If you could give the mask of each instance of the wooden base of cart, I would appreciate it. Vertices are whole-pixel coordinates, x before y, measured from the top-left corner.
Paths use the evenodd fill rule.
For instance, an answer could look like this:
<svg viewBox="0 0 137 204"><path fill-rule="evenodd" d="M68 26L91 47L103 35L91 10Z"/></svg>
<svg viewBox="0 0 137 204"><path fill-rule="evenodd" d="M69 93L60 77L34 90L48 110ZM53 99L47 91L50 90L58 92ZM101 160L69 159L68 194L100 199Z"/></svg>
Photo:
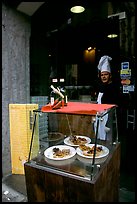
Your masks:
<svg viewBox="0 0 137 204"><path fill-rule="evenodd" d="M26 186L27 190L28 202L118 202L119 196L119 186L120 164L120 145L121 144L117 143L114 148L113 152L109 155L107 159L102 166L96 176L93 180L81 178L59 170L58 169L50 168L50 166L45 166L39 165L34 162L27 162L24 166L25 170Z"/></svg>

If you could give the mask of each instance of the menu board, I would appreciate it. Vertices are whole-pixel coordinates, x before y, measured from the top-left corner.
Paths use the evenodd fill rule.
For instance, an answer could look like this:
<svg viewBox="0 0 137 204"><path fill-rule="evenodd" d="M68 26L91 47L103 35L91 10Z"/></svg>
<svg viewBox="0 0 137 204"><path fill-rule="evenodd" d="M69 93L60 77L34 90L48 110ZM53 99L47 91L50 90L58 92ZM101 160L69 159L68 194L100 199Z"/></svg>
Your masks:
<svg viewBox="0 0 137 204"><path fill-rule="evenodd" d="M24 174L24 164L28 159L30 148L31 136L32 138L33 121L34 117L33 116L34 113L33 112L34 109L38 109L38 104L9 104L9 114L10 134L10 141L11 151L12 173L15 174ZM39 136L38 125L38 117L37 117L35 129L34 134L33 147L33 155L31 155L31 157L37 155L37 153L39 149L39 139L38 134Z"/></svg>

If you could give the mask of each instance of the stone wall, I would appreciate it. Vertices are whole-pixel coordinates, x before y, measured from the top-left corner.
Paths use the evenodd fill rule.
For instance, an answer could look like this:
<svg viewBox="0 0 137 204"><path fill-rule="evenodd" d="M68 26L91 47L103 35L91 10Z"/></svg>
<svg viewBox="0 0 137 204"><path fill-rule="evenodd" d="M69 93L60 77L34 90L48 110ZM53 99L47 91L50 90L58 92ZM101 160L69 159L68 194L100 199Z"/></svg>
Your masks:
<svg viewBox="0 0 137 204"><path fill-rule="evenodd" d="M17 103L21 104L26 103L30 103L30 88L29 53L29 41L31 29L30 28L30 18L27 16L13 9L6 6L6 5L2 4L2 170L3 176L11 173L11 165L10 146L9 123L9 107L8 107L10 103Z"/></svg>

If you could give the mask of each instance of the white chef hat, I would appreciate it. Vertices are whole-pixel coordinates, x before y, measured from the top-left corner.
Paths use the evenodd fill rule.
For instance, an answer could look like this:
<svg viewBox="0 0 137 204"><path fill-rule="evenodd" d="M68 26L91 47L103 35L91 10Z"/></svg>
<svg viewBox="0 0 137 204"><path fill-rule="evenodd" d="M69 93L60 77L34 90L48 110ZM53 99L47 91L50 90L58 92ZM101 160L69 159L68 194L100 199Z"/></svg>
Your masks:
<svg viewBox="0 0 137 204"><path fill-rule="evenodd" d="M102 71L100 72L106 71L110 73L111 73L110 62L112 59L112 58L106 55L102 57L101 58L98 65L98 70Z"/></svg>

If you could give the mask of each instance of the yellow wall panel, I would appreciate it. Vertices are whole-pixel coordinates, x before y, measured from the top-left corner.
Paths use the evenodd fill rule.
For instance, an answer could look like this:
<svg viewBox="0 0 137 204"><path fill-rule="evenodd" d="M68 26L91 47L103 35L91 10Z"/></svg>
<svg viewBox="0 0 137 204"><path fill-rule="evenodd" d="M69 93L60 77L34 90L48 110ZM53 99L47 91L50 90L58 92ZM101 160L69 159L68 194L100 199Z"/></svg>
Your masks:
<svg viewBox="0 0 137 204"><path fill-rule="evenodd" d="M30 149L30 145L32 134L32 132L33 126L30 126L30 113L33 117L32 118L32 124L34 121L34 115L33 110L38 109L38 104L9 104L9 113L10 133L10 138L11 152L12 172L14 174L24 174L24 164L28 159ZM36 156L39 150L39 136L38 121L38 117L37 117L35 129L34 134L34 138L32 148L33 146L33 156Z"/></svg>

